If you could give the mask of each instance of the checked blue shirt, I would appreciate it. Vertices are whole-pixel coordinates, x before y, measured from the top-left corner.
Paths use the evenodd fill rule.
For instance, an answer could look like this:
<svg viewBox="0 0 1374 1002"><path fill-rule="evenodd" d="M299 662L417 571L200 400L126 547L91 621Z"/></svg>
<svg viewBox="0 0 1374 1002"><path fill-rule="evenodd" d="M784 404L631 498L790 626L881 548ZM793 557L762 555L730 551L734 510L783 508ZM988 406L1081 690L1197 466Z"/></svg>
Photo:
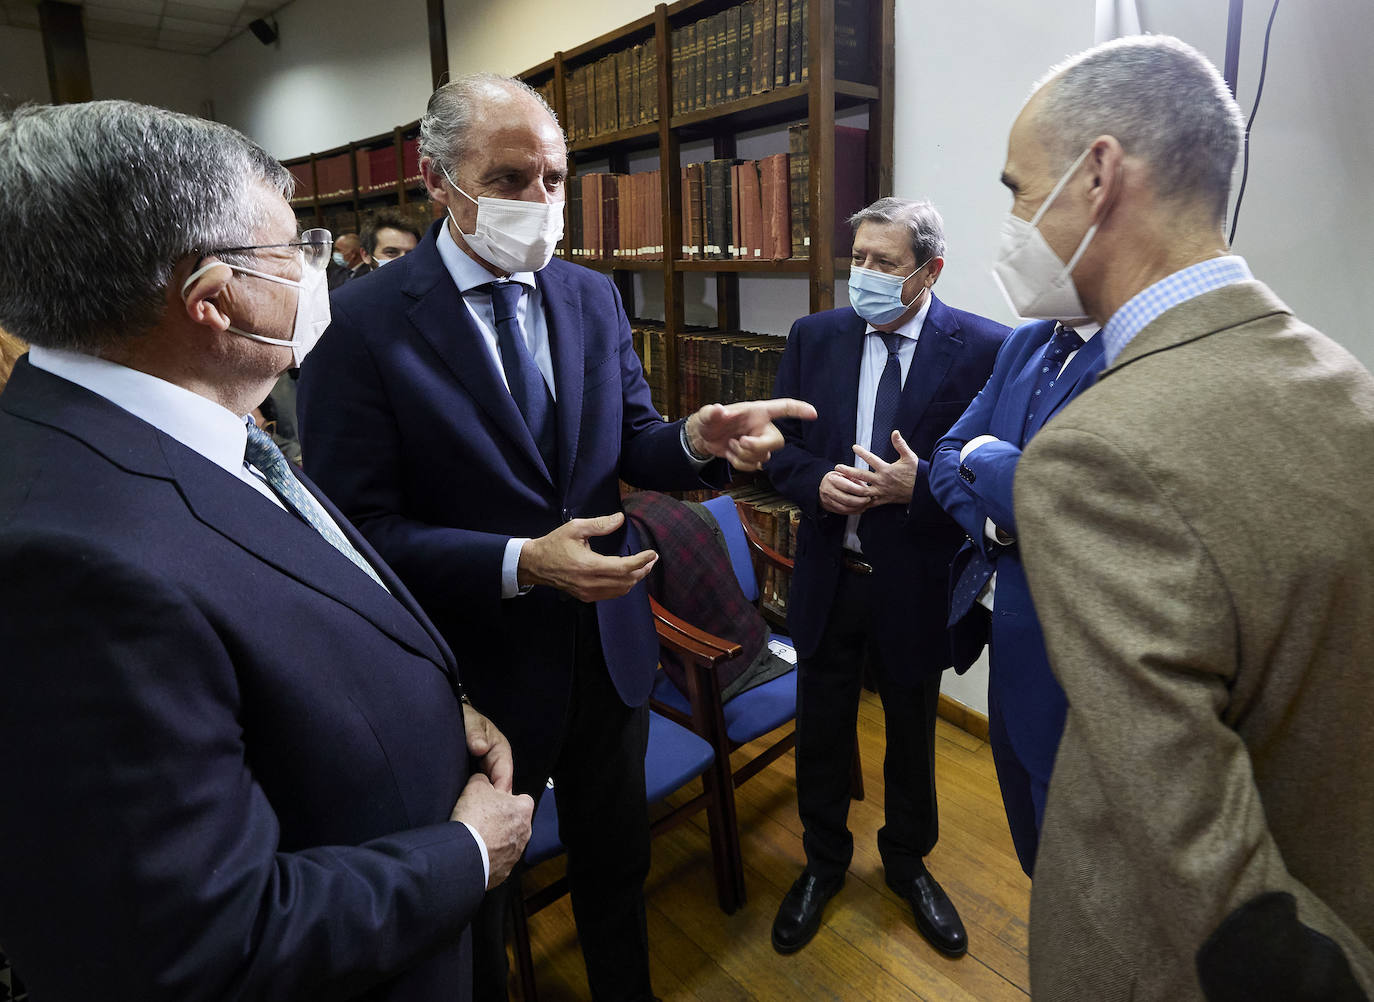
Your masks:
<svg viewBox="0 0 1374 1002"><path fill-rule="evenodd" d="M1253 279L1245 260L1238 255L1228 255L1207 260L1180 270L1141 291L1119 309L1102 329L1105 366L1110 367L1133 338L1150 323L1168 310L1202 294L1225 286Z"/></svg>

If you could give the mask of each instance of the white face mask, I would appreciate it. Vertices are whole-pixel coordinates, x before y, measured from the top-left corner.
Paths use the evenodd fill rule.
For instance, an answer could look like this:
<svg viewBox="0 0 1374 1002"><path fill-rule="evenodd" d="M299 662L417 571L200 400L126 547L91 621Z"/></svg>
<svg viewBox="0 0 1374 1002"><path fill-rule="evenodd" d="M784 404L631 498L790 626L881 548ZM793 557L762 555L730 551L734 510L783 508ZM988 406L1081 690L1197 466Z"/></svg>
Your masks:
<svg viewBox="0 0 1374 1002"><path fill-rule="evenodd" d="M880 326L894 321L915 303L909 304L902 301L901 295L904 284L911 276L897 276L856 266L851 266L848 284L850 304L857 314L870 324ZM911 274L918 274L932 259L928 259Z"/></svg>
<svg viewBox="0 0 1374 1002"><path fill-rule="evenodd" d="M1072 279L1072 271L1082 257L1098 228L1097 222L1090 226L1067 264L1060 259L1037 228L1037 224L1091 150L1090 146L1073 163L1029 222L1008 213L1004 221L997 260L992 269L993 277L1014 312L1020 317L1059 320L1070 327L1090 321Z"/></svg>
<svg viewBox="0 0 1374 1002"><path fill-rule="evenodd" d="M191 273L183 284L182 291L183 298L193 281L212 268L222 265L234 271L258 277L275 283L298 288L298 298L292 340L271 338L242 330L231 325L227 329L231 332L262 343L292 348L294 367L299 367L329 325L331 318L329 296L325 272L311 268L303 268L303 278L299 282L225 262L212 262Z"/></svg>
<svg viewBox="0 0 1374 1002"><path fill-rule="evenodd" d="M483 197L473 199L460 189L444 169L444 175L454 189L478 206L475 233L464 233L451 209L448 214L471 249L486 261L507 274L539 271L549 263L564 232L563 202L547 203Z"/></svg>

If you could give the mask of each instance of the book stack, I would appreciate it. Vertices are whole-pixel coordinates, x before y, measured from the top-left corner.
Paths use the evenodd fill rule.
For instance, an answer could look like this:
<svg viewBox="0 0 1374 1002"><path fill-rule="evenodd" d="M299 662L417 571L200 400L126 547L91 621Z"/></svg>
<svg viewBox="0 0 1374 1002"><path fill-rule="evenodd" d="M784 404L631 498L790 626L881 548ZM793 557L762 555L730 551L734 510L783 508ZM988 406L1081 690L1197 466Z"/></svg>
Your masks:
<svg viewBox="0 0 1374 1002"><path fill-rule="evenodd" d="M631 326L634 348L641 361L645 378L650 388L653 405L666 419L670 417L668 394L669 372L667 361L666 334L664 324L659 321L631 319Z"/></svg>
<svg viewBox="0 0 1374 1002"><path fill-rule="evenodd" d="M354 181L350 154L345 153L317 160L315 165L318 188L317 195L320 200L344 196L354 196Z"/></svg>
<svg viewBox="0 0 1374 1002"><path fill-rule="evenodd" d="M721 159L682 167L682 202L683 232L682 259L778 261L793 256L789 219L792 211L788 180L788 154L778 154L756 161Z"/></svg>
<svg viewBox="0 0 1374 1002"><path fill-rule="evenodd" d="M685 331L678 336L677 347L679 400L676 413L688 416L707 403L725 403L770 397L786 339L775 335L764 335L741 331Z"/></svg>
<svg viewBox="0 0 1374 1002"><path fill-rule="evenodd" d="M568 70L566 86L566 120L563 124L569 141L576 142L629 129L658 120L658 58L652 43L643 43L605 57L592 63Z"/></svg>
<svg viewBox="0 0 1374 1002"><path fill-rule="evenodd" d="M555 105L555 80L551 77L548 81L532 88L541 96L552 110Z"/></svg>
<svg viewBox="0 0 1374 1002"><path fill-rule="evenodd" d="M794 556L796 549L796 535L802 516L799 506L778 493L765 478L749 484L729 488L723 491L741 505L741 516L764 543L786 558ZM791 574L759 558L755 558L755 569L760 591L760 601L763 608L779 617L786 616Z"/></svg>
<svg viewBox="0 0 1374 1002"><path fill-rule="evenodd" d="M314 196L314 176L311 162L307 161L290 165L288 169L295 180L295 187L291 202L293 206L311 203Z"/></svg>
<svg viewBox="0 0 1374 1002"><path fill-rule="evenodd" d="M608 261L662 260L663 248L660 178L658 170L633 174L587 174L569 178L567 186L567 232L571 258L575 262Z"/></svg>
<svg viewBox="0 0 1374 1002"><path fill-rule="evenodd" d="M673 74L673 115L679 115L809 80L808 0L750 0L673 30L671 42ZM835 0L836 79L872 84L874 66L868 51L870 28L865 0Z"/></svg>
<svg viewBox="0 0 1374 1002"><path fill-rule="evenodd" d="M394 146L355 150L358 184L358 195L363 196L379 193L389 193L394 191L397 179L397 167Z"/></svg>

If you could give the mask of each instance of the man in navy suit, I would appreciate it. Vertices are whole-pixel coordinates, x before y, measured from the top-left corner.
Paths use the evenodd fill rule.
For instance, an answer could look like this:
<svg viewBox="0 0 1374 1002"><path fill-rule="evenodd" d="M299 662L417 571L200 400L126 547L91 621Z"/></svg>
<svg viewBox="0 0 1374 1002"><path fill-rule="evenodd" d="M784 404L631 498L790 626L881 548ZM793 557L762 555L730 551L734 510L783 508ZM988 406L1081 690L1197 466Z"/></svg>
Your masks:
<svg viewBox="0 0 1374 1002"><path fill-rule="evenodd" d="M0 830L0 940L38 999L74 1000L360 999L423 1002L470 998L470 919L524 849L533 803L512 793L510 746L487 720L463 704L454 656L399 580L336 509L288 466L266 435L243 421L288 366L302 358L329 314L324 289L327 231L299 236L289 204L290 174L253 143L224 126L122 101L23 108L0 120L0 229L29 249L0 270L0 324L32 344L0 397L0 773L8 812Z"/></svg>
<svg viewBox="0 0 1374 1002"><path fill-rule="evenodd" d="M1056 412L1090 383L1103 364L1098 324L1080 317L1068 327L1053 320L1037 320L1017 328L1007 340L987 385L936 448L931 461L930 484L933 495L962 525L968 538L956 557L952 573L951 625L963 620L985 626L990 611L989 737L1014 845L1024 872L1032 874L1047 789L1066 713L1065 696L1052 673L1016 542L1017 531L1012 502L1013 480L1023 447Z"/></svg>
<svg viewBox="0 0 1374 1002"><path fill-rule="evenodd" d="M978 652L945 629L949 564L963 535L930 494L926 456L987 379L1007 327L945 305L931 291L944 265L943 223L929 202L884 198L855 215L849 307L805 317L794 324L778 373L776 392L813 402L821 417L810 424L783 422L786 444L766 466L772 482L803 509L787 616L799 656L796 782L807 864L780 906L771 935L777 951L789 954L805 945L819 928L825 903L839 890L854 849L846 818L859 693L865 667L872 668L883 703L886 722L885 822L877 838L889 885L912 905L918 929L936 948L955 957L967 952L967 935L953 904L922 862L938 838L934 764L934 731L941 675L948 666L964 671Z"/></svg>
<svg viewBox="0 0 1374 1002"><path fill-rule="evenodd" d="M643 767L648 700L659 648L642 582L657 558L653 551L628 552L617 482L675 490L726 482L729 462L752 470L782 441L772 417L813 413L798 401L712 405L682 421L665 423L653 408L619 294L605 275L551 257L562 232L567 146L553 114L538 94L517 80L481 74L453 81L433 94L421 128L421 167L431 198L447 212L412 253L363 282L348 284L333 296L334 323L301 380L303 446L308 468L411 587L444 636L472 659L468 691L510 738L516 757L516 789L537 795L551 776L558 788L559 835L568 849L570 893L592 992L597 1000L651 999L642 885L650 864ZM506 975L500 906L489 906L478 935L476 979L479 998L504 999Z"/></svg>

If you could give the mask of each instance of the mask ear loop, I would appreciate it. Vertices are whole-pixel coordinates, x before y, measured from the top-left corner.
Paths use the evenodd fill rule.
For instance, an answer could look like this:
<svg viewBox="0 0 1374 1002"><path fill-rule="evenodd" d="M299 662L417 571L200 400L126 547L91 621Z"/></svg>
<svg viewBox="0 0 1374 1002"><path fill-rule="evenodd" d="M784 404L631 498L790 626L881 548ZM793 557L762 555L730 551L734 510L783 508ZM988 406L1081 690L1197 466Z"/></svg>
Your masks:
<svg viewBox="0 0 1374 1002"><path fill-rule="evenodd" d="M1048 209L1067 184L1081 164L1092 150L1091 144L1078 157L1058 181L1045 201L1029 221L1030 226L1035 227Z"/></svg>

